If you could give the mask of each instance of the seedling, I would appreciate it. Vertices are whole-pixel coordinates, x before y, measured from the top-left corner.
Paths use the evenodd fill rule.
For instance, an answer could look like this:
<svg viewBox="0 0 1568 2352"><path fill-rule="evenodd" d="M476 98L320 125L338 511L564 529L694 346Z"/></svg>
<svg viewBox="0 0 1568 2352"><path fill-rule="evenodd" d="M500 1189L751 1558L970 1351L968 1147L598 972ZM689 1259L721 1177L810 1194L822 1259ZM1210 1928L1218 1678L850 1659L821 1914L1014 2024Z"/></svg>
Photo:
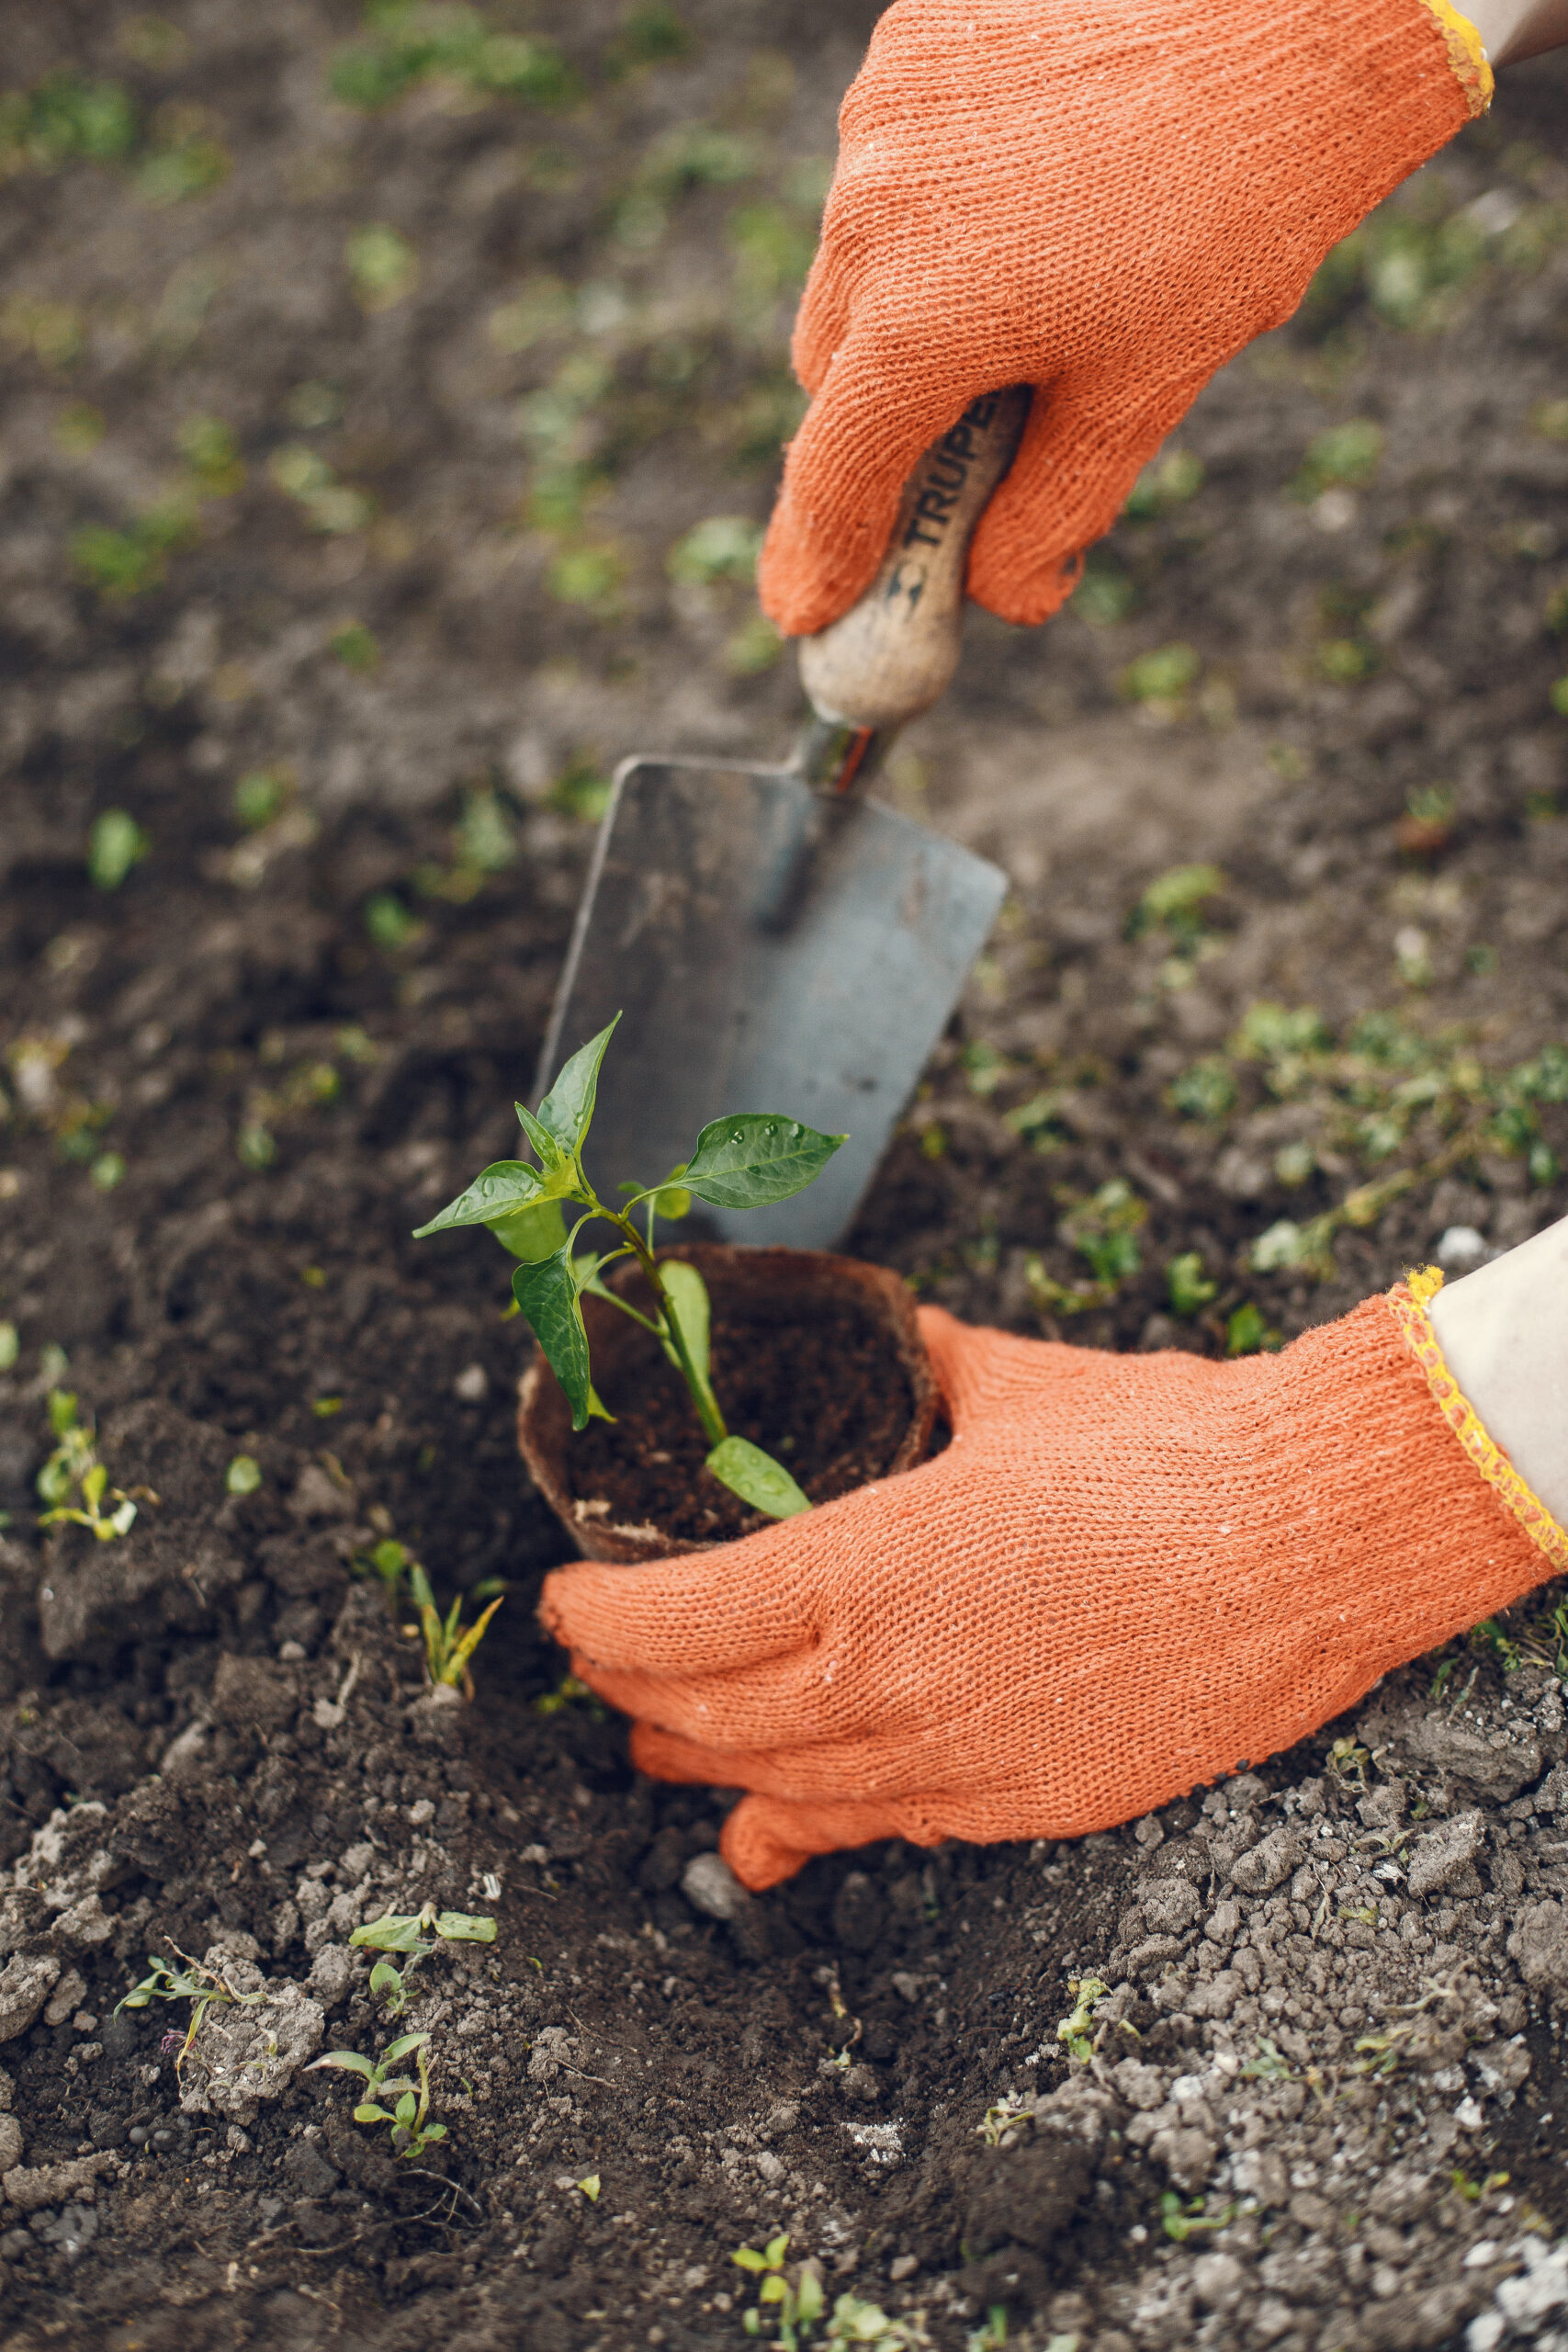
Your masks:
<svg viewBox="0 0 1568 2352"><path fill-rule="evenodd" d="M404 1955L408 1963L400 1973L389 1961L378 1961L372 1969L369 1984L372 1994L385 1997L390 2016L400 2016L408 2005L408 1977L418 1962L437 1949L437 1942L426 1939L427 1930L441 1941L493 1942L497 1928L494 1919L439 1910L429 1903L417 1915L386 1915L352 1931L351 1945Z"/></svg>
<svg viewBox="0 0 1568 2352"><path fill-rule="evenodd" d="M424 2047L432 2037L428 2031L401 2036L390 2043L379 2061L372 2061L357 2053L337 2051L327 2052L306 2070L334 2068L362 2075L370 2095L354 2109L354 2120L363 2124L385 2123L391 2127L395 2152L401 2159L415 2157L446 2136L446 2126L427 2120L430 2103L430 2083ZM419 2082L391 2074L392 2068L412 2052L415 2054ZM390 2110L378 2102L381 2097L395 2098L396 2107Z"/></svg>
<svg viewBox="0 0 1568 2352"><path fill-rule="evenodd" d="M682 1261L659 1261L655 1253L656 1219L685 1216L694 1197L728 1210L756 1207L784 1200L809 1185L845 1140L774 1114L738 1114L712 1121L701 1130L692 1157L655 1185L624 1184L625 1207L606 1207L583 1172L581 1154L594 1109L599 1069L620 1014L567 1062L536 1115L519 1102L516 1114L539 1164L504 1160L487 1167L467 1190L416 1232L415 1238L459 1227L484 1226L521 1261L513 1275L513 1295L571 1406L573 1430L582 1431L591 1418L613 1419L594 1390L581 1299L585 1291L607 1301L653 1334L685 1384L708 1442L707 1468L730 1490L767 1516L781 1520L810 1508L807 1498L784 1468L752 1442L729 1433L709 1377L709 1295L697 1270ZM604 1281L606 1268L626 1257L638 1263L656 1301L651 1317L621 1297ZM576 1250L581 1229L596 1219L612 1226L620 1239L609 1251ZM562 1211L569 1202L584 1211L567 1232ZM639 1233L634 1216L644 1212L645 1229Z"/></svg>
<svg viewBox="0 0 1568 2352"><path fill-rule="evenodd" d="M433 1686L461 1687L468 1700L475 1696L468 1663L505 1596L493 1599L472 1625L465 1628L460 1622L464 1595L455 1598L445 1618L438 1612L425 1570L417 1561L409 1566L410 1587L424 1643L427 1668Z"/></svg>
<svg viewBox="0 0 1568 2352"><path fill-rule="evenodd" d="M1014 2093L1008 2093L988 2108L976 2132L988 2148L1007 2147L1014 2143L1014 2135L1025 2126L1034 2122L1033 2106Z"/></svg>
<svg viewBox="0 0 1568 2352"><path fill-rule="evenodd" d="M435 1945L420 1940L428 1930L442 1940L491 1943L496 1939L496 1921L487 1917L440 1910L432 1902L415 1915L386 1915L354 1930L349 1939L354 1946L422 1956L435 1949Z"/></svg>
<svg viewBox="0 0 1568 2352"><path fill-rule="evenodd" d="M1168 2189L1162 2194L1160 2209L1162 2226L1167 2236L1178 2243L1183 2243L1191 2236L1223 2229L1235 2218L1236 2207L1233 2204L1213 2214L1205 2213L1203 2197L1196 2197L1184 2202L1177 2191Z"/></svg>
<svg viewBox="0 0 1568 2352"><path fill-rule="evenodd" d="M177 2079L209 2008L216 2003L253 2006L265 1999L263 1992L240 1993L219 1974L171 1946L180 1965L172 1965L154 1955L148 1955L150 1974L122 1997L114 2013L117 2017L121 2009L147 2007L154 2000L188 1999L193 2005L188 2027L182 2043L175 2034L168 2041L178 2043L174 2058Z"/></svg>
<svg viewBox="0 0 1568 2352"><path fill-rule="evenodd" d="M758 2305L742 2313L742 2325L748 2336L761 2336L764 2312L775 2312L779 2328L774 2341L787 2352L798 2352L826 2306L822 2282L812 2266L802 2266L793 2285L785 2275L784 2265L789 2239L786 2232L773 2238L760 2253L747 2245L732 2252L731 2260L737 2267L760 2279Z"/></svg>
<svg viewBox="0 0 1568 2352"><path fill-rule="evenodd" d="M1254 2057L1242 2065L1240 2072L1244 2078L1263 2080L1272 2082L1289 2079L1296 2070L1280 2052L1273 2041L1266 2036L1257 2041Z"/></svg>
<svg viewBox="0 0 1568 2352"><path fill-rule="evenodd" d="M432 1685L460 1687L470 1701L475 1696L468 1663L505 1593L498 1593L473 1625L466 1627L460 1623L464 1596L458 1594L444 1618L436 1606L427 1573L405 1545L389 1536L377 1543L368 1554L355 1555L354 1566L360 1573L372 1572L381 1580L389 1610L399 1611L405 1587L419 1620L418 1627L404 1627L406 1633L421 1632L424 1643L427 1669ZM475 1599L495 1591L499 1580L491 1579L474 1589Z"/></svg>
<svg viewBox="0 0 1568 2352"><path fill-rule="evenodd" d="M1205 1274L1201 1254L1194 1250L1180 1253L1169 1261L1167 1267L1168 1291L1172 1312L1185 1318L1194 1317L1213 1301L1218 1292L1218 1284Z"/></svg>
<svg viewBox="0 0 1568 2352"><path fill-rule="evenodd" d="M1056 2039L1065 2044L1069 2058L1086 2064L1093 2054L1092 2036L1095 2007L1100 2000L1106 1997L1110 1988L1098 1978L1069 1979L1068 1989L1075 1997L1076 2007L1056 2027Z"/></svg>
<svg viewBox="0 0 1568 2352"><path fill-rule="evenodd" d="M57 1444L36 1479L37 1493L52 1507L38 1518L40 1527L68 1522L87 1527L101 1543L127 1535L137 1516L137 1499L157 1502L158 1497L144 1486L127 1490L107 1487L107 1471L96 1456L94 1423L79 1419L76 1395L54 1388L49 1395L49 1419ZM107 1514L102 1508L107 1491L116 1507ZM73 1488L79 1496L77 1503L70 1500Z"/></svg>

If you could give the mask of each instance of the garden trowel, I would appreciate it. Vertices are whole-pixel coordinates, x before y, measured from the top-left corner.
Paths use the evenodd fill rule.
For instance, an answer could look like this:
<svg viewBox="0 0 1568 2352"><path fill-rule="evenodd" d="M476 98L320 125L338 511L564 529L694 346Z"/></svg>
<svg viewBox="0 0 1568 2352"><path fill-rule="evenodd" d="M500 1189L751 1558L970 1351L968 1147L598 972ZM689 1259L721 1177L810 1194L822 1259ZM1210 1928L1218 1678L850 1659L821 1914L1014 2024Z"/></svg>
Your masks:
<svg viewBox="0 0 1568 2352"><path fill-rule="evenodd" d="M570 1053L622 1012L614 1051L604 1061L584 1161L604 1199L623 1179L653 1183L691 1155L701 1126L728 1112L774 1112L849 1138L809 1189L767 1208L703 1213L723 1239L831 1248L851 1226L887 1139L952 1012L1008 888L997 866L863 794L897 729L939 699L959 661L967 543L1019 444L1031 397L1022 388L982 397L923 457L908 484L888 552L873 584L846 616L801 645L800 673L814 712L787 766L632 756L617 770L541 1057L541 1089Z"/></svg>

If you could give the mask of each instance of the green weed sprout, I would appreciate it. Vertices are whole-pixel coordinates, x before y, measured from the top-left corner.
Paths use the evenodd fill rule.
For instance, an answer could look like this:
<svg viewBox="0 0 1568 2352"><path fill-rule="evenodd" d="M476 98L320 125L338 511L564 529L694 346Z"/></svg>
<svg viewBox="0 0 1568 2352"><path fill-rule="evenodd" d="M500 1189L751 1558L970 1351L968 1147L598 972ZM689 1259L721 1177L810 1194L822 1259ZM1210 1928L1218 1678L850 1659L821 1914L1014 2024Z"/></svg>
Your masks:
<svg viewBox="0 0 1568 2352"><path fill-rule="evenodd" d="M94 1424L78 1417L76 1395L57 1389L50 1392L48 1410L56 1446L36 1479L37 1492L52 1508L39 1516L39 1524L45 1527L68 1522L88 1527L100 1542L110 1542L128 1533L137 1516L137 1498L155 1502L159 1498L144 1487L128 1491L107 1487L107 1472L96 1454ZM102 1508L107 1490L116 1507L107 1514ZM73 1488L79 1494L80 1502L71 1502Z"/></svg>
<svg viewBox="0 0 1568 2352"><path fill-rule="evenodd" d="M340 2051L328 2052L307 2069L333 2068L362 2075L369 2095L354 2109L354 2120L365 2124L385 2123L392 2127L395 2152L404 2159L421 2155L429 2146L447 2137L445 2124L429 2121L430 2085L424 2049L432 2036L426 2031L401 2036L391 2042L379 2061L372 2061L357 2053ZM391 2069L411 2052L415 2053L419 2082L392 2075ZM397 2105L390 2110L378 2102L381 2097L394 2098Z"/></svg>
<svg viewBox="0 0 1568 2352"><path fill-rule="evenodd" d="M581 1153L592 1118L600 1064L621 1014L567 1061L536 1115L519 1102L516 1114L539 1163L502 1160L486 1168L468 1189L414 1234L416 1238L460 1227L486 1226L521 1262L513 1274L513 1295L571 1406L573 1430L583 1430L591 1418L612 1419L594 1390L581 1296L590 1291L651 1331L684 1381L710 1446L705 1464L716 1477L755 1509L779 1520L809 1509L807 1498L785 1469L760 1448L729 1433L709 1378L709 1300L697 1270L682 1261L658 1263L654 1250L656 1217L685 1216L694 1197L729 1210L761 1206L786 1199L811 1183L845 1140L774 1114L737 1114L715 1120L701 1129L692 1158L652 1186L627 1185L625 1207L614 1209L602 1203L583 1171ZM651 1318L618 1296L603 1280L606 1268L624 1257L638 1261L657 1305ZM575 1250L579 1232L595 1219L611 1225L621 1238L608 1251ZM569 1202L585 1212L567 1232L561 1208ZM634 1212L645 1213L646 1231L638 1233Z"/></svg>
<svg viewBox="0 0 1568 2352"><path fill-rule="evenodd" d="M496 1923L492 1918L442 1910L429 1903L416 1915L386 1915L352 1931L350 1945L404 1956L407 1963L401 1973L387 1960L377 1961L368 1981L372 1994L385 1997L390 2016L400 2015L409 2002L407 1980L414 1966L438 1948L438 1941L491 1943L496 1938Z"/></svg>
<svg viewBox="0 0 1568 2352"><path fill-rule="evenodd" d="M760 2279L758 2303L742 2313L742 2329L750 2338L761 2338L770 2319L776 2321L776 2333L769 2339L784 2352L801 2352L817 2340L826 2346L860 2346L866 2352L915 2352L931 2340L919 2316L891 2317L878 2306L848 2292L838 2297L820 2340L815 2333L826 2308L823 2286L815 2263L802 2263L792 2283L784 2267L789 2239L785 2232L770 2240L761 2251L744 2245L732 2253L732 2263Z"/></svg>
<svg viewBox="0 0 1568 2352"><path fill-rule="evenodd" d="M981 2123L975 2128L987 2147L1006 2147L1013 2143L1011 2135L1034 2121L1033 2106L1013 2093L1007 2093L987 2109Z"/></svg>
<svg viewBox="0 0 1568 2352"><path fill-rule="evenodd" d="M1204 2211L1204 2199L1198 2196L1185 2202L1176 2190L1168 2189L1162 2195L1160 2203L1161 2223L1166 2235L1176 2243L1183 2243L1191 2236L1223 2229L1234 2219L1237 2209L1234 2203L1213 2214Z"/></svg>
<svg viewBox="0 0 1568 2352"><path fill-rule="evenodd" d="M87 863L90 879L101 890L111 893L121 886L136 865L146 856L151 845L148 836L126 810L112 808L100 813L94 820L90 835Z"/></svg>
<svg viewBox="0 0 1568 2352"><path fill-rule="evenodd" d="M389 1537L378 1542L367 1555L356 1555L355 1566L359 1572L372 1571L382 1582L389 1608L397 1611L406 1585L423 1637L428 1674L433 1686L461 1687L467 1699L475 1697L468 1663L505 1593L494 1598L471 1627L460 1623L464 1595L458 1594L444 1618L436 1606L427 1573L405 1545ZM495 1580L475 1589L475 1599L494 1589Z"/></svg>
<svg viewBox="0 0 1568 2352"><path fill-rule="evenodd" d="M123 1996L113 2013L149 2007L153 2000L187 1999L193 2004L186 2037L174 2056L176 2079L180 2078L182 2068L209 2008L216 2003L253 2006L265 2000L264 1993L238 1993L226 1980L171 1945L179 1964L172 1965L154 1955L148 1955L150 1973Z"/></svg>
<svg viewBox="0 0 1568 2352"><path fill-rule="evenodd" d="M464 1595L458 1593L444 1619L438 1611L425 1570L417 1561L409 1567L410 1589L416 1608L424 1642L427 1668L433 1686L461 1687L470 1701L474 1694L468 1663L505 1596L493 1599L470 1627L460 1624Z"/></svg>
<svg viewBox="0 0 1568 2352"><path fill-rule="evenodd" d="M1194 1250L1180 1253L1169 1261L1167 1267L1168 1292L1172 1311L1179 1317L1190 1318L1213 1301L1218 1294L1218 1284L1205 1274L1201 1254Z"/></svg>
<svg viewBox="0 0 1568 2352"><path fill-rule="evenodd" d="M1056 2038L1065 2044L1069 2058L1085 2064L1093 2054L1092 2034L1096 2004L1107 1996L1110 1988L1097 1977L1069 1980L1068 1989L1075 1996L1076 2007L1057 2026Z"/></svg>
<svg viewBox="0 0 1568 2352"><path fill-rule="evenodd" d="M789 2240L787 2232L770 2240L761 2252L746 2245L731 2253L734 2265L760 2279L758 2304L742 2314L742 2326L747 2335L756 2338L761 2335L764 2312L772 2312L779 2322L775 2341L786 2352L798 2352L826 2307L822 2283L813 2268L803 2266L792 2286L783 2268Z"/></svg>

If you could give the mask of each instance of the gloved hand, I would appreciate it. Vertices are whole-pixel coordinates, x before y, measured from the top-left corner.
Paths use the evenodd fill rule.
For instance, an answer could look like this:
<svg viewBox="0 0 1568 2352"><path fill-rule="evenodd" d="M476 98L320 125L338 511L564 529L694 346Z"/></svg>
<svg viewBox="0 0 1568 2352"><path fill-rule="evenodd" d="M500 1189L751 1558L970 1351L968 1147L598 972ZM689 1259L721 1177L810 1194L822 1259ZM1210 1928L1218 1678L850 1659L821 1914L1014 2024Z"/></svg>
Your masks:
<svg viewBox="0 0 1568 2352"><path fill-rule="evenodd" d="M632 1758L653 1776L750 1791L727 1820L721 1850L751 1888L785 1879L811 1855L897 1835L919 1843L1075 1836L1118 1823L1290 1745L1354 1702L1381 1675L1568 1568L1568 1537L1517 1477L1452 1388L1423 1309L1403 1285L1273 1354L1221 1363L1179 1352L1118 1356L968 1328L937 1309L920 1322L953 1424L953 1443L931 1463L711 1553L646 1567L576 1565L547 1578L540 1612L585 1682L637 1719Z"/></svg>
<svg viewBox="0 0 1568 2352"><path fill-rule="evenodd" d="M897 0L881 17L840 115L840 156L795 334L794 365L813 402L790 451L759 575L764 609L786 633L816 632L855 600L874 574L914 460L981 393L1018 382L1038 388L1023 446L970 548L969 594L1007 619L1035 624L1055 610L1079 577L1082 550L1111 526L1137 475L1213 373L1244 345L1295 311L1320 260L1381 199L1490 101L1492 77L1475 29L1444 0Z"/></svg>

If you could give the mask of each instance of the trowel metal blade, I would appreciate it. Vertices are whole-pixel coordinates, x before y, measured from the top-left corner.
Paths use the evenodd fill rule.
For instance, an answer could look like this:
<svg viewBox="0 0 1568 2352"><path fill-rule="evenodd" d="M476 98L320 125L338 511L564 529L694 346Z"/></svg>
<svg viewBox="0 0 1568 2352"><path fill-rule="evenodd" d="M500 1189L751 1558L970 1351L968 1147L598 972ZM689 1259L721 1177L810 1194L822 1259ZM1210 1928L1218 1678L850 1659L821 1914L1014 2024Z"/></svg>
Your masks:
<svg viewBox="0 0 1568 2352"><path fill-rule="evenodd" d="M726 1112L775 1112L850 1138L815 1183L788 1201L751 1212L703 1211L707 1227L726 1239L830 1248L850 1227L887 1139L953 1011L1007 889L997 866L910 820L868 800L829 810L791 771L770 767L632 759L618 771L555 1005L541 1066L542 1087L570 1054L621 1011L624 1017L604 1065L584 1165L604 1199L626 1177L651 1184L691 1154L700 1127Z"/></svg>

